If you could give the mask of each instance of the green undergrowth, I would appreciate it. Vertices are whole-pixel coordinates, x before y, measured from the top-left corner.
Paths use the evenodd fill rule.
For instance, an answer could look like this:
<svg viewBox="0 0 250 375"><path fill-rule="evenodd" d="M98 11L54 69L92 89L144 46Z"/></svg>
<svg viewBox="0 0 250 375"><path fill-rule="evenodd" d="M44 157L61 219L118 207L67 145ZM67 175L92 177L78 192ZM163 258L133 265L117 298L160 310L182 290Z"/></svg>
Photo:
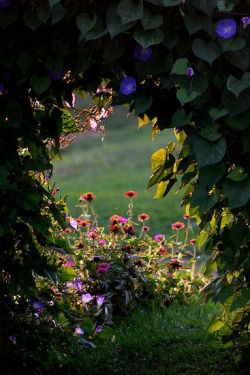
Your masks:
<svg viewBox="0 0 250 375"><path fill-rule="evenodd" d="M189 374L194 375L205 374L214 375L220 374L231 375L240 373L234 369L231 349L225 347L217 338L206 333L207 324L213 315L218 312L218 308L211 302L204 305L196 304L180 306L172 305L168 308L155 307L151 309L139 309L124 319L116 322L114 329L110 329L108 340L99 345L97 349L93 349L85 356L86 366L84 373L94 375L105 374L124 375L122 374L151 375Z"/></svg>
<svg viewBox="0 0 250 375"><path fill-rule="evenodd" d="M88 191L94 192L97 198L94 204L95 210L99 217L99 224L104 225L112 214L126 215L128 200L122 196L126 190L134 190L138 192L135 202L135 213L147 212L150 216L149 226L152 234L159 232L168 233L171 229L171 223L181 219L183 210L180 206L181 194L176 194L176 188L163 200L153 199L154 189L147 190L147 182L151 174L150 155L160 147L164 147L174 138L172 130L167 130L151 141L151 128L150 124L138 130L135 116L126 117L126 109L115 109L114 113L106 120L106 135L103 142L97 133L79 135L76 141L62 152L62 161L55 161L53 180L60 189L62 196L68 195L67 200L71 216L79 215L79 211L75 207L80 195Z"/></svg>

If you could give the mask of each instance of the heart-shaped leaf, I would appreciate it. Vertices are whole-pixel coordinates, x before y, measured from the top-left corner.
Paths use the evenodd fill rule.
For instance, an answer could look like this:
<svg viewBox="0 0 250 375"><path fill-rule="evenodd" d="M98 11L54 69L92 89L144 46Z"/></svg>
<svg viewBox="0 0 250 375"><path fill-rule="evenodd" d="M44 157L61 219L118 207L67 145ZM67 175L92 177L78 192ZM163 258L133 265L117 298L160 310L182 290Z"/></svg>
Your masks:
<svg viewBox="0 0 250 375"><path fill-rule="evenodd" d="M240 167L234 167L226 177L234 181L242 181L246 179L247 177L247 173L246 173L244 168Z"/></svg>
<svg viewBox="0 0 250 375"><path fill-rule="evenodd" d="M210 117L215 121L216 120L219 118L226 116L228 114L228 110L226 108L220 109L220 110L216 108L212 108L209 112Z"/></svg>
<svg viewBox="0 0 250 375"><path fill-rule="evenodd" d="M162 29L160 28L157 29L144 31L139 29L134 32L133 36L136 41L144 48L161 43L164 38L164 34Z"/></svg>
<svg viewBox="0 0 250 375"><path fill-rule="evenodd" d="M212 142L205 140L200 137L195 137L195 141L193 145L197 160L198 164L200 168L209 165L215 164L221 161L223 158L225 154L226 150L226 142L224 138L222 138L218 141L214 142Z"/></svg>
<svg viewBox="0 0 250 375"><path fill-rule="evenodd" d="M190 122L192 117L192 113L190 113L186 115L186 113L184 109L181 109L174 113L171 120L171 125L173 125L175 127L182 127L189 123Z"/></svg>
<svg viewBox="0 0 250 375"><path fill-rule="evenodd" d="M145 9L143 14L143 18L141 20L144 30L149 30L154 29L159 27L163 24L163 20L164 20L162 15L158 14L153 15L146 9Z"/></svg>
<svg viewBox="0 0 250 375"><path fill-rule="evenodd" d="M77 16L76 21L76 23L78 28L83 36L94 27L97 21L97 17L96 14L93 14L92 18L88 13L81 13Z"/></svg>
<svg viewBox="0 0 250 375"><path fill-rule="evenodd" d="M186 72L188 65L188 59L186 58L183 58L176 60L173 66L172 70L170 74L178 74L182 75L186 74Z"/></svg>
<svg viewBox="0 0 250 375"><path fill-rule="evenodd" d="M202 39L196 39L193 41L192 48L193 52L195 55L203 60L207 61L211 66L213 62L213 61L220 56L222 51L221 50L220 46L214 41L212 41L209 43L204 42Z"/></svg>
<svg viewBox="0 0 250 375"><path fill-rule="evenodd" d="M240 93L249 87L250 87L250 73L246 72L246 74L245 72L240 80L231 75L228 78L227 83L227 87L229 91L231 91L237 98L240 94Z"/></svg>
<svg viewBox="0 0 250 375"><path fill-rule="evenodd" d="M220 38L219 41L219 43L222 48L223 52L226 51L238 51L242 49L246 46L246 42L243 38L231 39L232 38L224 39Z"/></svg>
<svg viewBox="0 0 250 375"><path fill-rule="evenodd" d="M197 94L199 93L195 92L188 93L187 89L183 88L182 88L178 90L176 94L178 99L182 105L192 101L199 95Z"/></svg>
<svg viewBox="0 0 250 375"><path fill-rule="evenodd" d="M220 125L216 123L214 123L202 128L201 132L200 130L200 135L204 138L210 141L216 141L221 138L222 134L220 132L219 134Z"/></svg>
<svg viewBox="0 0 250 375"><path fill-rule="evenodd" d="M123 24L121 18L118 14L116 10L117 6L116 4L111 4L107 11L106 17L106 21L108 29L109 32L112 39L117 35L122 32L128 29L134 25L136 23L134 22L130 22L126 24Z"/></svg>
<svg viewBox="0 0 250 375"><path fill-rule="evenodd" d="M225 58L229 63L234 65L244 71L245 71L249 68L250 64L250 45L239 51L234 51L226 52L225 54Z"/></svg>
<svg viewBox="0 0 250 375"><path fill-rule="evenodd" d="M36 94L40 95L48 89L51 83L51 81L48 76L42 77L36 76L32 76L30 82L32 87L36 93Z"/></svg>
<svg viewBox="0 0 250 375"><path fill-rule="evenodd" d="M143 0L139 0L139 2L135 3L134 1L130 0L120 0L117 7L117 12L120 17L121 17L123 24L141 19L143 16Z"/></svg>

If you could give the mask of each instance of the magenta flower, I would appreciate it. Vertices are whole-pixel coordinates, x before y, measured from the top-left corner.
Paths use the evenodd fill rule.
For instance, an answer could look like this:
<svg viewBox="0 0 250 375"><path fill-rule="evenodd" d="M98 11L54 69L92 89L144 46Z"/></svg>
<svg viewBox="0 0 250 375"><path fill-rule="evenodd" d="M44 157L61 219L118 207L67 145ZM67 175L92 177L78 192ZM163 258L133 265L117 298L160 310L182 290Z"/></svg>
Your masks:
<svg viewBox="0 0 250 375"><path fill-rule="evenodd" d="M97 272L98 273L104 273L108 272L108 271L110 267L109 263L107 263L103 262L105 263L101 263L98 265Z"/></svg>
<svg viewBox="0 0 250 375"><path fill-rule="evenodd" d="M99 241L99 243L101 246L105 246L107 243L108 242L104 239L103 239Z"/></svg>
<svg viewBox="0 0 250 375"><path fill-rule="evenodd" d="M86 293L82 295L81 298L83 304L86 304L92 301L94 298L90 293Z"/></svg>
<svg viewBox="0 0 250 375"><path fill-rule="evenodd" d="M164 234L156 234L154 237L155 241L158 242L164 239Z"/></svg>
<svg viewBox="0 0 250 375"><path fill-rule="evenodd" d="M121 223L127 223L128 221L128 219L124 217L119 216L118 222L119 221Z"/></svg>
<svg viewBox="0 0 250 375"><path fill-rule="evenodd" d="M135 78L130 76L127 76L121 81L119 90L120 90L121 93L125 95L129 95L134 92L136 91L137 84Z"/></svg>
<svg viewBox="0 0 250 375"><path fill-rule="evenodd" d="M78 291L81 291L82 289L82 283L80 279L78 278L76 278L75 282L75 286Z"/></svg>
<svg viewBox="0 0 250 375"><path fill-rule="evenodd" d="M71 267L75 266L75 263L72 261L68 261L61 266L66 267Z"/></svg>
<svg viewBox="0 0 250 375"><path fill-rule="evenodd" d="M140 61L145 62L146 62L151 58L152 54L152 49L151 47L145 48L138 44L135 48L134 53L134 58L135 58Z"/></svg>
<svg viewBox="0 0 250 375"><path fill-rule="evenodd" d="M246 29L250 24L250 17L243 17L242 20L243 25L243 29Z"/></svg>
<svg viewBox="0 0 250 375"><path fill-rule="evenodd" d="M237 27L236 23L234 19L229 19L223 19L218 22L216 26L216 34L222 38L227 39L228 39L235 35L237 31Z"/></svg>
<svg viewBox="0 0 250 375"><path fill-rule="evenodd" d="M9 335L9 340L12 344L16 345L16 336L15 335L11 335L10 337Z"/></svg>
<svg viewBox="0 0 250 375"><path fill-rule="evenodd" d="M84 333L85 333L83 329L78 326L77 326L74 331L74 334L80 335L84 335Z"/></svg>
<svg viewBox="0 0 250 375"><path fill-rule="evenodd" d="M105 296L101 295L97 296L96 299L98 308L100 308L103 304L105 301Z"/></svg>

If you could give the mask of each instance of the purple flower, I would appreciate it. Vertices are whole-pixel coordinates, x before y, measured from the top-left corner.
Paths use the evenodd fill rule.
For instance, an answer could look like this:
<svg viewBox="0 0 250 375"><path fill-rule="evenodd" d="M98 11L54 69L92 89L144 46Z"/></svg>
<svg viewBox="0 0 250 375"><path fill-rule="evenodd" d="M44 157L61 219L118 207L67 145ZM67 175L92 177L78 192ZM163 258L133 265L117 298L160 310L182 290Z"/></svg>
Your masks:
<svg viewBox="0 0 250 375"><path fill-rule="evenodd" d="M78 224L77 220L76 220L72 218L70 218L70 225L73 229L77 230L78 226Z"/></svg>
<svg viewBox="0 0 250 375"><path fill-rule="evenodd" d="M31 301L30 299L30 304L32 307L36 312L40 312L44 307L45 309L45 304L42 302L36 299L32 299Z"/></svg>
<svg viewBox="0 0 250 375"><path fill-rule="evenodd" d="M0 0L0 9L6 8L10 6L11 2L11 0Z"/></svg>
<svg viewBox="0 0 250 375"><path fill-rule="evenodd" d="M84 335L84 330L78 326L77 326L74 331L74 334L80 335Z"/></svg>
<svg viewBox="0 0 250 375"><path fill-rule="evenodd" d="M228 39L235 35L237 30L236 29L237 26L235 20L233 19L223 19L219 21L216 26L216 31L217 35L221 37L221 38Z"/></svg>
<svg viewBox="0 0 250 375"><path fill-rule="evenodd" d="M121 93L125 95L129 95L134 92L136 91L137 84L135 78L131 76L127 76L121 81L119 90L120 90Z"/></svg>
<svg viewBox="0 0 250 375"><path fill-rule="evenodd" d="M109 264L104 262L105 263L100 263L97 269L97 273L104 273L108 272L108 271L110 267L110 266Z"/></svg>
<svg viewBox="0 0 250 375"><path fill-rule="evenodd" d="M0 94L2 94L5 90L4 84L0 82Z"/></svg>
<svg viewBox="0 0 250 375"><path fill-rule="evenodd" d="M12 344L16 345L16 336L15 335L11 335L10 337L9 335L9 340Z"/></svg>
<svg viewBox="0 0 250 375"><path fill-rule="evenodd" d="M155 241L158 242L162 240L163 238L164 240L164 234L156 234L154 237Z"/></svg>
<svg viewBox="0 0 250 375"><path fill-rule="evenodd" d="M95 331L95 333L101 333L103 329L102 326L103 325L97 325Z"/></svg>
<svg viewBox="0 0 250 375"><path fill-rule="evenodd" d="M75 263L72 261L68 261L61 266L63 267L71 267L75 266Z"/></svg>
<svg viewBox="0 0 250 375"><path fill-rule="evenodd" d="M83 290L82 289L82 283L80 279L78 278L76 278L75 285L76 289L79 291Z"/></svg>
<svg viewBox="0 0 250 375"><path fill-rule="evenodd" d="M105 301L105 296L100 295L96 297L97 303L98 308L100 308L103 304Z"/></svg>
<svg viewBox="0 0 250 375"><path fill-rule="evenodd" d="M186 72L187 76L192 77L194 75L194 71L193 68L189 66L188 68L187 66Z"/></svg>
<svg viewBox="0 0 250 375"><path fill-rule="evenodd" d="M144 48L140 45L139 44L135 47L134 54L134 58L135 58L140 61L145 62L149 60L151 58L152 54L152 48L148 47L149 48Z"/></svg>
<svg viewBox="0 0 250 375"><path fill-rule="evenodd" d="M243 25L243 29L246 29L249 24L250 26L250 17L246 16L248 17L243 17L242 20Z"/></svg>
<svg viewBox="0 0 250 375"><path fill-rule="evenodd" d="M82 295L81 298L83 304L86 304L92 301L93 299L93 297L90 293L86 293Z"/></svg>
<svg viewBox="0 0 250 375"><path fill-rule="evenodd" d="M64 71L62 70L54 72L51 71L48 71L48 75L50 79L51 78L52 81L56 81L62 79L64 75Z"/></svg>

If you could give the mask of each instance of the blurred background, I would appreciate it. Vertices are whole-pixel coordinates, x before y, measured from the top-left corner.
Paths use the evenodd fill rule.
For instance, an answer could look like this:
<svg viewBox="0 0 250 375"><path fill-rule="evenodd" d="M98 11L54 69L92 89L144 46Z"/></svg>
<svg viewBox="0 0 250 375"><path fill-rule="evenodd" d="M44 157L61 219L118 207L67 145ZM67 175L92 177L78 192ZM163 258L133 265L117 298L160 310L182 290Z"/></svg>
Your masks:
<svg viewBox="0 0 250 375"><path fill-rule="evenodd" d="M54 172L52 181L59 187L61 196L67 195L67 201L70 215L76 217L81 213L79 209L75 207L78 203L80 195L89 191L93 192L97 197L93 204L99 219L99 225L106 225L109 217L115 213L126 217L127 207L129 200L123 196L124 191L134 190L139 194L135 199L135 215L144 212L150 215L148 223L151 235L158 233L174 233L171 229L171 223L182 219L183 210L180 206L181 193L177 193L177 185L164 200L154 199L155 188L147 189L148 180L151 174L151 168L150 157L153 152L162 147L166 146L169 141L175 138L172 130L165 130L152 140L150 123L138 130L137 121L133 113L128 117L126 108L116 106L113 113L101 124L105 124L106 132L104 141L99 134L93 131L80 134L72 144L62 151L62 160L54 161Z"/></svg>

